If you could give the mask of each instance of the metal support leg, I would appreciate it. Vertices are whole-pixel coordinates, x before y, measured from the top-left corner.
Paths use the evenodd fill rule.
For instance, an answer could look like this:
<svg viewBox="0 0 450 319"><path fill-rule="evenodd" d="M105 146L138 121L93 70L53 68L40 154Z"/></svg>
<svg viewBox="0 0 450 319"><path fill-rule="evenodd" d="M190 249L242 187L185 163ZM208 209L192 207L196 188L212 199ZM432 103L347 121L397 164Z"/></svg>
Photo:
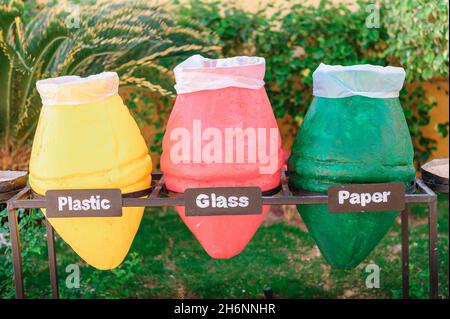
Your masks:
<svg viewBox="0 0 450 319"><path fill-rule="evenodd" d="M402 294L404 299L409 299L409 250L408 215L408 209L407 205L401 213L401 225L402 247Z"/></svg>
<svg viewBox="0 0 450 319"><path fill-rule="evenodd" d="M53 228L47 219L45 219L46 227L47 244L48 250L48 257L50 276L51 285L52 293L52 299L59 299L58 281L57 272L57 264L55 248L55 236Z"/></svg>
<svg viewBox="0 0 450 319"><path fill-rule="evenodd" d="M434 200L428 204L429 214L429 269L429 278L430 294L430 298L434 299L438 299L438 249L437 245L438 243L437 222L437 198L434 196Z"/></svg>
<svg viewBox="0 0 450 319"><path fill-rule="evenodd" d="M8 207L8 219L10 230L10 236L12 253L13 257L14 273L14 277L16 289L16 298L21 299L25 298L23 280L22 259L21 255L20 238L19 230L18 221L16 213L16 209Z"/></svg>

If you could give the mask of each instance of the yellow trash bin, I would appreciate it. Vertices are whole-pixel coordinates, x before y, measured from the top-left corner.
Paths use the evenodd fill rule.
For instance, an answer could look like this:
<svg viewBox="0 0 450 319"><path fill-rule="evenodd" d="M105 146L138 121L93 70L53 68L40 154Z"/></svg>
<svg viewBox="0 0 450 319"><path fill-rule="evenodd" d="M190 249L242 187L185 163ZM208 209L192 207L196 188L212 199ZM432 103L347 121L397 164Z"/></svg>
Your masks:
<svg viewBox="0 0 450 319"><path fill-rule="evenodd" d="M37 194L45 195L46 190L67 189L120 188L123 194L150 188L152 164L147 147L136 123L118 94L119 79L115 72L107 72L84 78L76 76L67 76L37 81L37 88L43 104L34 140L30 162L30 185ZM99 269L112 269L120 265L127 253L139 226L144 208L137 208L123 208L123 216L116 217L49 218L50 222L60 236L72 247L75 252L89 264Z"/></svg>

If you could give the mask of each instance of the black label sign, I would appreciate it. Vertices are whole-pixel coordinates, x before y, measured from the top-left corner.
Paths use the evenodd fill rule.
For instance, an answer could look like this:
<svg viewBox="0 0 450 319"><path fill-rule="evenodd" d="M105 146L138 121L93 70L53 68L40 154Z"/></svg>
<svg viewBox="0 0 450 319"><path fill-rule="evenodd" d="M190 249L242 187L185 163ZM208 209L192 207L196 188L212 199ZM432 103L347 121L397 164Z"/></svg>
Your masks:
<svg viewBox="0 0 450 319"><path fill-rule="evenodd" d="M118 217L122 216L122 195L120 189L84 189L82 190L48 190L46 193L46 211L47 217L52 218L90 217Z"/></svg>
<svg viewBox="0 0 450 319"><path fill-rule="evenodd" d="M186 216L206 216L229 215L254 215L261 214L262 210L262 195L260 187L219 187L217 188L196 188L186 189L184 196L185 204L185 212Z"/></svg>
<svg viewBox="0 0 450 319"><path fill-rule="evenodd" d="M399 211L405 209L405 189L403 183L379 183L377 184L358 184L335 186L330 186L328 189L328 204L329 212L333 213L350 212L370 212L393 211Z"/></svg>

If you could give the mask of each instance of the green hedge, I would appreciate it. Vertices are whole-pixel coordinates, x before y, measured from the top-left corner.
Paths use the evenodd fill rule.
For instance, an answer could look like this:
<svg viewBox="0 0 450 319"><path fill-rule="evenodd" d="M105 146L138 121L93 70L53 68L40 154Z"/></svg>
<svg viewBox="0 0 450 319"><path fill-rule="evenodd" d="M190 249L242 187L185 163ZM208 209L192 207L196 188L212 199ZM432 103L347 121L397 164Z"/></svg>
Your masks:
<svg viewBox="0 0 450 319"><path fill-rule="evenodd" d="M238 8L235 3L222 1L206 2L193 0L186 5L175 1L175 12L179 24L210 33L210 42L221 47L223 56L244 55L256 55L266 57L266 86L276 117L281 118L287 114L291 115L296 126L300 124L312 98L312 73L320 63L348 65L354 64L399 65L404 67L407 72L407 80L401 98L411 133L415 141L416 159L422 162L427 160L430 154L436 147L436 141L422 134L419 127L429 125L430 117L429 113L436 103L432 97L427 96L421 84L413 86L409 84L438 77L448 78L448 3L444 0L429 2L421 1L385 0L376 8L371 1L359 1L356 10L352 10L343 4L333 4L329 1L323 1L317 6L298 4L287 7L270 5L254 13ZM448 131L448 122L438 126L440 132L444 137ZM367 23L376 23L379 16L379 27L367 27Z"/></svg>

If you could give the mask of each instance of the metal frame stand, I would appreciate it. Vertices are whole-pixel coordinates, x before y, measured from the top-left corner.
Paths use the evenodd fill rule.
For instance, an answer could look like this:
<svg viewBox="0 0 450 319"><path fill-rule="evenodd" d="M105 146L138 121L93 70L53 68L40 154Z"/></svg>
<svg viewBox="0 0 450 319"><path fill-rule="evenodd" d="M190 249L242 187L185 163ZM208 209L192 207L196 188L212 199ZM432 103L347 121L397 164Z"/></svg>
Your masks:
<svg viewBox="0 0 450 319"><path fill-rule="evenodd" d="M427 204L428 208L429 242L429 290L430 298L438 299L438 257L437 244L438 240L437 225L437 195L418 178L415 182L419 193L405 194L406 209L401 212L402 278L402 284L403 298L409 298L409 246L408 223L408 204L416 203L421 204ZM14 276L16 288L16 298L25 298L23 278L20 238L16 209L46 208L46 198L33 198L31 190L28 186L18 193L7 202L8 217L14 265ZM164 186L164 176L160 173L153 173L152 177L154 184L150 195L145 198L123 196L122 207L150 207L173 206L184 206L184 195L167 192ZM297 191L293 194L288 185L286 176L283 171L281 182L281 192L271 196L262 196L263 205L297 205L328 204L328 196L324 194L302 191ZM46 228L50 277L53 298L59 298L56 252L55 247L55 236L54 229L46 219ZM161 197L162 193L169 196Z"/></svg>

